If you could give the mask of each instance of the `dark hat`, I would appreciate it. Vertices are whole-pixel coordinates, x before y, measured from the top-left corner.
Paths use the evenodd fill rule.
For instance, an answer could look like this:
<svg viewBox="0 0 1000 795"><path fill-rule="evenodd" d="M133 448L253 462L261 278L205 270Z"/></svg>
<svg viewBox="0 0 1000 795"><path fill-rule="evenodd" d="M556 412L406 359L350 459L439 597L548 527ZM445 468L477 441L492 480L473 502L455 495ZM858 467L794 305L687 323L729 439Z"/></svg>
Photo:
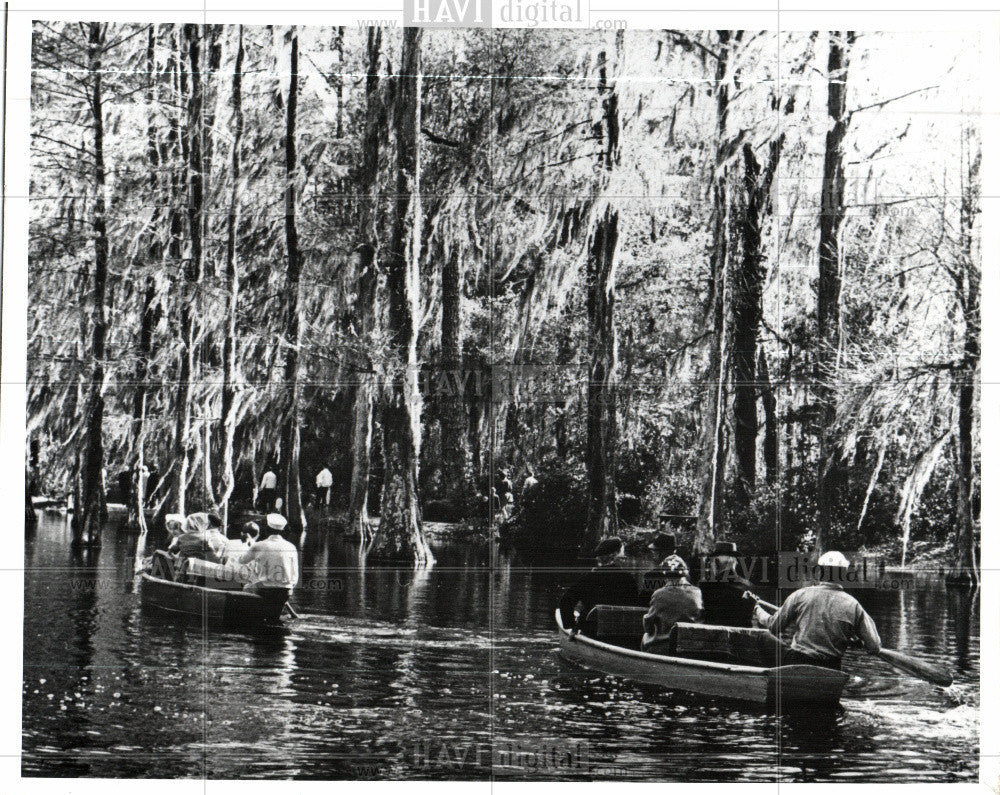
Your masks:
<svg viewBox="0 0 1000 795"><path fill-rule="evenodd" d="M617 537L612 537L602 540L594 551L594 556L599 557L606 557L616 555L620 553L625 547L621 539Z"/></svg>
<svg viewBox="0 0 1000 795"><path fill-rule="evenodd" d="M216 528L220 528L222 525L222 521L220 515L214 511L208 512L209 527Z"/></svg>
<svg viewBox="0 0 1000 795"><path fill-rule="evenodd" d="M717 542L714 549L710 554L709 557L722 556L733 556L737 555L737 547L735 542Z"/></svg>
<svg viewBox="0 0 1000 795"><path fill-rule="evenodd" d="M648 546L649 549L654 550L664 555L672 554L676 549L676 537L672 534L658 532Z"/></svg>

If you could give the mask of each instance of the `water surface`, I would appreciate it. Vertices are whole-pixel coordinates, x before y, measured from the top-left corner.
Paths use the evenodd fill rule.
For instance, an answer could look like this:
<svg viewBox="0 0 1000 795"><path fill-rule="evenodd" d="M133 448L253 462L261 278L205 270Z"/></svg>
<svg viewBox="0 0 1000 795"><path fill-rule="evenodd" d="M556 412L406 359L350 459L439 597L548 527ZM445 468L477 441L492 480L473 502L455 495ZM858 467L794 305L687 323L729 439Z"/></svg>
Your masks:
<svg viewBox="0 0 1000 795"><path fill-rule="evenodd" d="M558 567L516 565L502 559L491 575L487 550L471 545L436 545L437 565L427 572L356 568L352 550L331 539L308 539L302 556L304 584L293 597L301 618L285 627L252 633L209 630L141 612L133 574L135 539L108 531L103 550L73 554L66 517L47 512L26 545L22 772L28 776L462 779L519 778L720 781L973 781L978 774L979 599L929 580L907 590L858 592L888 645L951 668L957 683L950 691L898 675L878 660L851 651L844 665L853 676L840 707L827 713L776 716L753 706L658 690L582 669L559 659L552 615L559 593L576 575Z"/></svg>

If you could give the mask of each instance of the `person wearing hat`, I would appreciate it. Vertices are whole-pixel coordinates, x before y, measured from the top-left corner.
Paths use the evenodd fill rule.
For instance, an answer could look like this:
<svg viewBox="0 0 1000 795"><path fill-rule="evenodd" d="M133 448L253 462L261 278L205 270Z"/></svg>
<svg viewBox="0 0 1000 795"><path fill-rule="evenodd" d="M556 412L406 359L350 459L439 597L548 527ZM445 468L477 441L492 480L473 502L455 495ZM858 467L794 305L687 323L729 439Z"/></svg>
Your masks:
<svg viewBox="0 0 1000 795"><path fill-rule="evenodd" d="M614 537L601 541L594 553L598 566L585 574L565 592L559 603L560 616L563 626L568 629L577 629L593 607L598 604L639 606L643 604L639 596L634 576L619 565L624 553L624 545L620 538Z"/></svg>
<svg viewBox="0 0 1000 795"><path fill-rule="evenodd" d="M848 645L855 640L860 640L869 652L876 655L881 649L881 640L873 620L856 599L844 591L842 585L850 563L842 553L829 550L816 561L819 568L819 581L796 590L787 598L777 612L771 615L758 604L755 608L755 617L760 624L780 639L782 635L793 634L790 647L783 646L779 654L779 665L808 664L840 669L842 657Z"/></svg>
<svg viewBox="0 0 1000 795"><path fill-rule="evenodd" d="M205 513L195 513L187 517L184 533L174 539L167 551L175 552L180 560L190 557L217 563L221 562L228 542L225 536L217 530L210 527L209 516Z"/></svg>
<svg viewBox="0 0 1000 795"><path fill-rule="evenodd" d="M741 627L751 627L754 607L753 603L743 598L743 592L756 588L753 584L737 573L738 555L736 544L732 542L717 542L713 552L706 557L702 580L698 583L702 593L703 609L703 619L705 624Z"/></svg>
<svg viewBox="0 0 1000 795"><path fill-rule="evenodd" d="M674 555L674 560L670 561L662 568L663 586L654 591L651 597L648 611L643 618L644 635L642 641L642 649L647 650L659 641L665 639L676 622L700 622L702 614L702 595L699 588L689 582L686 564L678 557Z"/></svg>
<svg viewBox="0 0 1000 795"><path fill-rule="evenodd" d="M165 526L171 543L184 533L185 517L181 514L174 513L165 515Z"/></svg>
<svg viewBox="0 0 1000 795"><path fill-rule="evenodd" d="M282 533L287 525L287 520L278 513L270 513L266 517L268 535L265 539L257 542L240 558L240 563L251 565L252 572L250 582L246 585L246 589L255 591L266 597L285 598L299 580L299 565L297 548L283 537Z"/></svg>
<svg viewBox="0 0 1000 795"><path fill-rule="evenodd" d="M665 585L674 578L674 572L680 571L686 579L690 577L688 566L682 558L676 554L676 540L674 535L662 532L658 532L648 547L655 555L659 562L657 566L643 575L640 592L644 596L648 597L659 588Z"/></svg>

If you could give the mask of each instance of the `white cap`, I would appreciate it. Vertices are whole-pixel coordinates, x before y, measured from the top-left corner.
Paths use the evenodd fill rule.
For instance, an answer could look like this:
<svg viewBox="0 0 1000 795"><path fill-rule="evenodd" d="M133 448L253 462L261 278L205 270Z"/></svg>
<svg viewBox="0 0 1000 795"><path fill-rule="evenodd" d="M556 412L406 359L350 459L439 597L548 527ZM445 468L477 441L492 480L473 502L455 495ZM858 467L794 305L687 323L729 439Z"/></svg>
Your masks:
<svg viewBox="0 0 1000 795"><path fill-rule="evenodd" d="M287 526L288 522L281 514L275 513L271 513L266 516L266 521L268 528L280 532Z"/></svg>
<svg viewBox="0 0 1000 795"><path fill-rule="evenodd" d="M838 551L828 551L821 556L816 563L820 566L825 566L843 568L847 568L851 565L846 557Z"/></svg>

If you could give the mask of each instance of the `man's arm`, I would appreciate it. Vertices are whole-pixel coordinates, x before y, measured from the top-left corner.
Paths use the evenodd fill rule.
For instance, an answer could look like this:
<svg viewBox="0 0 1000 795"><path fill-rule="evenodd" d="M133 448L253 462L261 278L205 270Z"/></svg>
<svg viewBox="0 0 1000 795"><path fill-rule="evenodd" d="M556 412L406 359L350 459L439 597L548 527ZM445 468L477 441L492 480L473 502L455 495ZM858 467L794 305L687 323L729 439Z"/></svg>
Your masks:
<svg viewBox="0 0 1000 795"><path fill-rule="evenodd" d="M786 627L795 617L798 601L797 597L798 591L796 591L787 598L777 612L770 616L766 615L765 611L759 606L756 608L755 613L763 627L767 628L769 632L776 637L780 637ZM762 618L759 614L763 614Z"/></svg>
<svg viewBox="0 0 1000 795"><path fill-rule="evenodd" d="M247 551L241 556L239 562L242 564L250 563L256 558L257 552L257 545L255 544Z"/></svg>
<svg viewBox="0 0 1000 795"><path fill-rule="evenodd" d="M881 640L874 622L864 609L859 604L857 607L857 614L855 627L858 635L866 649L873 654L878 654L881 650Z"/></svg>

